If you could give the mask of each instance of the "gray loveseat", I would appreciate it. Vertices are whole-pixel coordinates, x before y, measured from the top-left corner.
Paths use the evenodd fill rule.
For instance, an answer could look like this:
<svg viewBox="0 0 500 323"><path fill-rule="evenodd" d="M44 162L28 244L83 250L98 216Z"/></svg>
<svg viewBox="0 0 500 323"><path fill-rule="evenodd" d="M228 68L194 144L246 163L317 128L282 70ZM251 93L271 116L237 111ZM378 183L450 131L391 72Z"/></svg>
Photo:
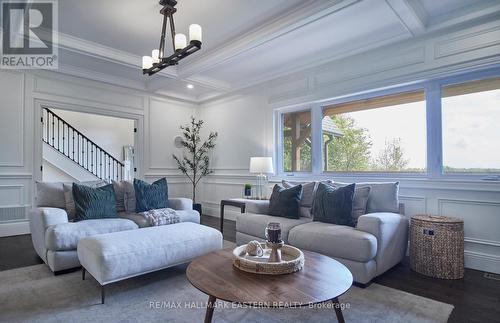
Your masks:
<svg viewBox="0 0 500 323"><path fill-rule="evenodd" d="M85 237L114 232L137 229L148 226L147 221L140 215L130 212L118 212L119 218L97 219L72 222L68 215L63 183L37 183L36 207L31 210L29 217L32 242L37 253L54 273L60 271L80 266L77 254L77 245L80 239ZM192 209L192 200L185 198L169 198L169 207L179 211L180 222L189 222L200 223L200 214Z"/></svg>
<svg viewBox="0 0 500 323"><path fill-rule="evenodd" d="M384 185L390 183L360 183L360 185L370 185L371 189L368 199L366 213L358 218L356 227L345 226L313 221L312 217L301 216L298 220L268 215L269 201L246 201L246 213L237 215L236 226L236 241L238 245L245 244L252 240L265 240L265 228L269 222L280 222L282 230L282 239L289 244L305 250L314 251L331 257L341 262L352 272L355 282L362 286L370 283L373 278L383 273L401 261L405 255L408 241L408 221L403 215L404 209L397 199L397 187L395 191L396 195L391 198L391 194ZM384 206L384 204L391 204L391 206Z"/></svg>

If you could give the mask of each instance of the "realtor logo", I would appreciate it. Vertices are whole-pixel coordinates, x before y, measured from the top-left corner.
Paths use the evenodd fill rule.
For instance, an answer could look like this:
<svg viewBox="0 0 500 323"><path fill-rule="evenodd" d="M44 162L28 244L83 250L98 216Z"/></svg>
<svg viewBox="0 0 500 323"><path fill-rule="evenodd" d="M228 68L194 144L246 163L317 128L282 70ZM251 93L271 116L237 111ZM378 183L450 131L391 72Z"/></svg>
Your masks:
<svg viewBox="0 0 500 323"><path fill-rule="evenodd" d="M57 4L56 0L32 1L10 1L2 2L1 14L2 22L2 43L0 67L6 69L55 69L58 67L57 38Z"/></svg>

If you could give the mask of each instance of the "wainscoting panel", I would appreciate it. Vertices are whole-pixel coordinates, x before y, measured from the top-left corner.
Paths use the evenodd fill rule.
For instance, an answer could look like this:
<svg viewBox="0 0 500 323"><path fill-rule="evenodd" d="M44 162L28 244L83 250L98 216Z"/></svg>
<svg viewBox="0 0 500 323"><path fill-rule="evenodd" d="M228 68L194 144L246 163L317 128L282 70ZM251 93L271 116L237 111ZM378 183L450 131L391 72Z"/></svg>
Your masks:
<svg viewBox="0 0 500 323"><path fill-rule="evenodd" d="M12 72L0 71L0 84L1 96L0 113L2 117L2 124L0 128L0 145L1 149L0 160L0 167L23 167L24 165L24 100L24 74Z"/></svg>

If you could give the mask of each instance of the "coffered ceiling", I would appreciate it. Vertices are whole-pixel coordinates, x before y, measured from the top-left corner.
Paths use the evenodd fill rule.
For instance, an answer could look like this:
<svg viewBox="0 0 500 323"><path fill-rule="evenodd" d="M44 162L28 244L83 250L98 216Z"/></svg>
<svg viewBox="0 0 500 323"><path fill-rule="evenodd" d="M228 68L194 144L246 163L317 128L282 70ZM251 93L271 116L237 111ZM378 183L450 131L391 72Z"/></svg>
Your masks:
<svg viewBox="0 0 500 323"><path fill-rule="evenodd" d="M198 22L203 28L203 49L183 60L175 67L170 67L151 77L143 76L140 67L142 55L150 55L152 49L158 46L162 20L159 11L161 7L156 0L131 0L127 1L111 0L59 0L59 43L60 71L66 73L95 79L197 102L212 98L296 71L414 37L483 17L500 13L500 3L496 0L282 0L178 0L178 11L175 15L176 30L187 34L189 24ZM167 52L171 52L171 44L167 40ZM194 84L194 89L187 89L186 84Z"/></svg>

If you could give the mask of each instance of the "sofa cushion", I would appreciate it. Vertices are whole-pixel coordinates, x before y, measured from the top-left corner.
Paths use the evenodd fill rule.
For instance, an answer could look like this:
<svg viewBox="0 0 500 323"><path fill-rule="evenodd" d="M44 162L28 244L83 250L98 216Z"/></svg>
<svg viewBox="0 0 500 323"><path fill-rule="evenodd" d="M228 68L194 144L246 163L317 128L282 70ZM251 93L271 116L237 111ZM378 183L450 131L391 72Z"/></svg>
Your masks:
<svg viewBox="0 0 500 323"><path fill-rule="evenodd" d="M64 191L62 182L36 182L36 207L49 207L65 209L65 202Z"/></svg>
<svg viewBox="0 0 500 323"><path fill-rule="evenodd" d="M366 214L367 204L371 188L372 187L366 186L362 186L360 187L356 184L353 201L352 212L352 217L355 225L357 224L358 218L362 215ZM345 185L340 186L332 181L329 185L335 188L345 186Z"/></svg>
<svg viewBox="0 0 500 323"><path fill-rule="evenodd" d="M142 180L134 179L134 186L136 205L136 212L141 212L148 211L153 209L157 209L168 208L168 187L167 182L165 177L150 184Z"/></svg>
<svg viewBox="0 0 500 323"><path fill-rule="evenodd" d="M300 201L300 208L299 210L300 216L308 217L312 217L311 210L313 203L314 199L314 195L317 187L318 182L312 181L314 182L297 182L282 180L282 184L284 188L291 188L298 185L302 185L302 193Z"/></svg>
<svg viewBox="0 0 500 323"><path fill-rule="evenodd" d="M134 222L126 219L95 219L93 220L87 220L76 222L61 223L56 225L50 226L47 230L45 236L45 244L47 249L55 251L69 250L73 250L77 248L77 244L80 239L84 237L100 234L121 231L137 229L139 227Z"/></svg>
<svg viewBox="0 0 500 323"><path fill-rule="evenodd" d="M75 219L76 215L75 203L73 195L73 183L63 183L64 193L65 204L65 208L67 212L69 221L73 221ZM76 182L80 185L84 185L93 188L101 187L107 185L106 181L100 180L92 181Z"/></svg>
<svg viewBox="0 0 500 323"><path fill-rule="evenodd" d="M368 198L367 205L366 213L386 212L399 213L399 201L398 197L399 193L399 182L366 182L362 183L356 183L356 187L360 188L363 187L370 187L370 193ZM335 182L336 185L342 186L349 185L348 183Z"/></svg>
<svg viewBox="0 0 500 323"><path fill-rule="evenodd" d="M317 252L331 257L347 259L360 262L367 262L376 257L377 249L377 240L375 236L369 233L361 231L351 227L319 222L312 222L297 226L291 229L288 235L288 240L290 244L298 248Z"/></svg>
<svg viewBox="0 0 500 323"><path fill-rule="evenodd" d="M124 181L122 182L124 189L124 202L125 212L130 213L130 212L135 213L136 209L136 203L135 192L134 187L132 182L128 181Z"/></svg>
<svg viewBox="0 0 500 323"><path fill-rule="evenodd" d="M316 193L313 211L314 221L318 221L335 224L346 225L354 227L354 222L352 216L353 198L354 196L355 184L347 185L349 186L335 188L326 184L320 183Z"/></svg>
<svg viewBox="0 0 500 323"><path fill-rule="evenodd" d="M112 184L95 188L90 187L73 183L73 196L75 203L75 221L87 220L89 219L112 218L117 218L115 193Z"/></svg>
<svg viewBox="0 0 500 323"><path fill-rule="evenodd" d="M265 241L265 229L268 223L272 222L276 222L280 223L282 232L282 240L286 243L288 240L288 234L291 229L296 226L305 223L312 221L312 219L306 217L302 217L298 219L291 219L282 217L278 217L269 215L249 213L244 213L237 216L236 225L236 231L249 235L261 238Z"/></svg>
<svg viewBox="0 0 500 323"><path fill-rule="evenodd" d="M273 189L273 191L270 199L269 210L269 214L274 216L290 218L294 219L298 219L300 216L299 212L300 200L302 193L302 185L298 185L288 189L286 189L276 184Z"/></svg>
<svg viewBox="0 0 500 323"><path fill-rule="evenodd" d="M112 180L113 187L115 192L116 204L117 213L118 212L125 212L125 203L124 199L125 195L125 189L126 181L116 181Z"/></svg>

